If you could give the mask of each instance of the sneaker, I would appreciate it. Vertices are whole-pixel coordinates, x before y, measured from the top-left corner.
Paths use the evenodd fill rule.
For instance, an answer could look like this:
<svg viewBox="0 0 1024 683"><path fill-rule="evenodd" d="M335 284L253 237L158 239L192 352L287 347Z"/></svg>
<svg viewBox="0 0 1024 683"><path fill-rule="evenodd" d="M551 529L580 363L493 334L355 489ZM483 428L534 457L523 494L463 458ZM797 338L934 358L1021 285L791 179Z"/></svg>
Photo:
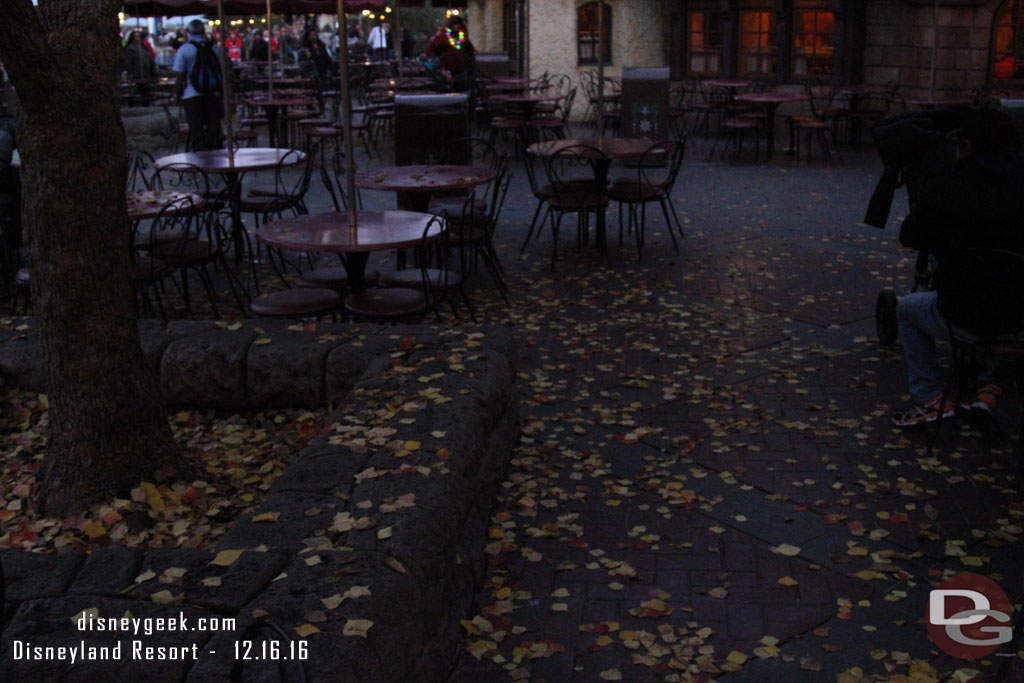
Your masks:
<svg viewBox="0 0 1024 683"><path fill-rule="evenodd" d="M960 406L968 412L971 417L980 418L989 418L996 408L1001 397L1001 391L1000 387L993 385L987 385L979 389L974 400L970 402L965 402Z"/></svg>
<svg viewBox="0 0 1024 683"><path fill-rule="evenodd" d="M954 416L955 410L951 401L945 401L945 407L940 416L939 403L942 396L937 396L924 403L914 405L908 409L902 411L894 412L891 417L893 425L900 428L910 428L934 422L939 419L946 419Z"/></svg>

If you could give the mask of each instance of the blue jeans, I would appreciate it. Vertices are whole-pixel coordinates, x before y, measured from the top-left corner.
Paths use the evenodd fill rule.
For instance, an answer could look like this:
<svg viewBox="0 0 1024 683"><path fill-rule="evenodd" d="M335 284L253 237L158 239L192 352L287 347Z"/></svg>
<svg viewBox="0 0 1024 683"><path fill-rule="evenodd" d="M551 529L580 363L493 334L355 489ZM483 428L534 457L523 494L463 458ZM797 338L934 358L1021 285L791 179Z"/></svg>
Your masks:
<svg viewBox="0 0 1024 683"><path fill-rule="evenodd" d="M936 348L936 339L949 340L949 331L946 320L938 310L938 294L933 291L909 293L900 299L897 308L898 327L907 365L910 392L915 402L922 403L940 395L943 390L943 373ZM980 385L999 384L997 377L998 364L990 361L978 379ZM957 339L970 343L978 340L977 336L958 328L953 328Z"/></svg>

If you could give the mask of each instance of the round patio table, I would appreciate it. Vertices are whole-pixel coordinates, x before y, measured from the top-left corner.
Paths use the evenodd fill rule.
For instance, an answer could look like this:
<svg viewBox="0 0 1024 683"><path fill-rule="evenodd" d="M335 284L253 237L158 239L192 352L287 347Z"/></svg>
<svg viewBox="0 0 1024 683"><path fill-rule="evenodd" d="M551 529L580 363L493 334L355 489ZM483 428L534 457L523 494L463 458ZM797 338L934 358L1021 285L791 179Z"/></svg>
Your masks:
<svg viewBox="0 0 1024 683"><path fill-rule="evenodd" d="M569 148L583 145L592 147L596 150L593 154L594 165L595 186L603 191L607 185L608 171L613 160L639 158L651 147L666 141L643 138L626 138L610 137L595 139L562 139L535 143L527 146L527 153L539 157L552 157ZM600 250L606 253L606 224L604 212L598 210L596 218L597 243Z"/></svg>
<svg viewBox="0 0 1024 683"><path fill-rule="evenodd" d="M774 152L774 138L775 114L782 103L805 101L809 100L809 95L804 93L761 92L759 93L740 93L735 96L736 102L760 105L764 107L766 115L765 123L767 142L767 155L770 160Z"/></svg>
<svg viewBox="0 0 1024 683"><path fill-rule="evenodd" d="M195 166L205 172L219 174L224 178L231 206L232 222L232 237L234 244L236 261L241 260L245 238L239 205L241 198L241 179L245 172L275 169L283 162L289 165L296 165L305 160L306 154L300 151L277 148L239 148L229 157L227 149L207 150L173 154L154 160L155 168L179 164L189 164Z"/></svg>
<svg viewBox="0 0 1024 683"><path fill-rule="evenodd" d="M350 227L348 212L325 212L301 215L268 223L258 229L256 235L258 241L268 246L291 251L336 253L345 255L344 262L350 289L361 292L365 287L364 274L370 252L418 246L423 237L424 228L434 216L430 214L398 210L357 211L357 224L355 228ZM441 223L436 221L427 234L427 239L435 239L441 236Z"/></svg>
<svg viewBox="0 0 1024 683"><path fill-rule="evenodd" d="M438 164L429 165L388 166L376 170L357 173L354 180L356 187L367 190L384 191L396 191L402 193L399 197L399 208L423 212L427 211L432 193L463 190L490 182L496 177L496 173L489 168L474 166Z"/></svg>

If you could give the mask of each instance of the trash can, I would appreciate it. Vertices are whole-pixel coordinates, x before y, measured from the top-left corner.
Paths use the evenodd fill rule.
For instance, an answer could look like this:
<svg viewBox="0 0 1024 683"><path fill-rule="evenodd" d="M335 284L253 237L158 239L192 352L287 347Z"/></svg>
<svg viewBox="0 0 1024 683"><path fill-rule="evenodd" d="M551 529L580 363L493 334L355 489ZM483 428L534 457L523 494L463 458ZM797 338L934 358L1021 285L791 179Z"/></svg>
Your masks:
<svg viewBox="0 0 1024 683"><path fill-rule="evenodd" d="M395 165L429 164L439 161L444 150L451 142L469 136L469 120L468 95L462 94L396 95L394 105ZM466 160L449 159L454 163L468 163L468 155Z"/></svg>
<svg viewBox="0 0 1024 683"><path fill-rule="evenodd" d="M622 121L620 134L624 137L663 140L670 138L669 67L638 67L624 69L622 75L621 103Z"/></svg>

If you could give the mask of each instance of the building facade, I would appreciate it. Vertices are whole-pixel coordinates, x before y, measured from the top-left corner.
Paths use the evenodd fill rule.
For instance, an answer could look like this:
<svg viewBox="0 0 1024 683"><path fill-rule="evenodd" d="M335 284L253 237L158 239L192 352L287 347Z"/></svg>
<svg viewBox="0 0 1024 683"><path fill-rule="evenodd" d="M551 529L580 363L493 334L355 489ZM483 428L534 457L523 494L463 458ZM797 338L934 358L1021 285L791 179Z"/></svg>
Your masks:
<svg viewBox="0 0 1024 683"><path fill-rule="evenodd" d="M1024 91L1024 0L603 0L602 35L598 36L598 3L587 0L468 0L467 9L478 50L508 53L527 76L536 77L544 73L568 73L577 82L580 71L595 68L600 50L608 75L618 75L625 66L671 66L673 78L756 77L779 83L885 84L898 82L907 94L958 89L966 92L981 86Z"/></svg>

